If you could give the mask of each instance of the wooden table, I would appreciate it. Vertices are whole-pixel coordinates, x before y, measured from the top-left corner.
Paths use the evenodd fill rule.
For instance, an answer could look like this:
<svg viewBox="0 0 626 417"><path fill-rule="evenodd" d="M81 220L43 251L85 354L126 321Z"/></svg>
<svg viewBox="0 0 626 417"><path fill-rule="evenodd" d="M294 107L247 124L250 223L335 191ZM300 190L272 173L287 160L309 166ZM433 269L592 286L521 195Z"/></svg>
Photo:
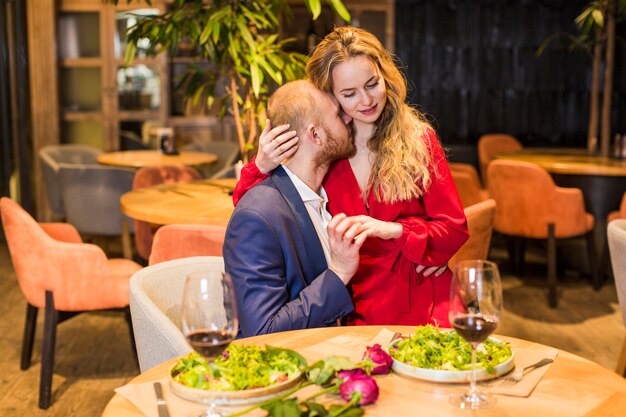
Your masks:
<svg viewBox="0 0 626 417"><path fill-rule="evenodd" d="M448 402L449 393L461 392L468 387L464 384L446 384L425 382L393 375L377 377L381 395L374 405L365 407L365 417L447 417L468 416L503 417L541 416L560 417L593 417L624 416L626 411L626 381L615 373L599 365L561 350L556 359L529 398L498 396L496 405L489 409L472 412L457 409ZM373 337L384 327L378 326L362 326L299 330L260 336L239 340L235 343L254 344L266 344L294 349L311 361L306 352L306 348L334 337L344 335L354 338ZM117 393L104 410L103 417L139 417L143 415L136 407ZM170 360L136 377L133 382L146 382L166 377L168 371L176 360ZM498 336L510 342L513 348L545 348L545 346L518 339ZM415 329L409 326L384 326L407 335ZM172 417L179 417L174 410L170 410Z"/></svg>
<svg viewBox="0 0 626 417"><path fill-rule="evenodd" d="M205 164L210 164L218 160L217 155L207 152L183 151L176 155L166 155L156 150L130 150L128 151L122 151L102 153L97 157L97 161L102 164L126 167L134 168L138 168L150 166L174 165L199 166Z"/></svg>
<svg viewBox="0 0 626 417"><path fill-rule="evenodd" d="M234 209L232 198L229 192L235 188L236 179L207 179L186 183L162 184L156 186L138 189L126 193L119 199L122 212L131 218L155 224L206 224L226 226Z"/></svg>

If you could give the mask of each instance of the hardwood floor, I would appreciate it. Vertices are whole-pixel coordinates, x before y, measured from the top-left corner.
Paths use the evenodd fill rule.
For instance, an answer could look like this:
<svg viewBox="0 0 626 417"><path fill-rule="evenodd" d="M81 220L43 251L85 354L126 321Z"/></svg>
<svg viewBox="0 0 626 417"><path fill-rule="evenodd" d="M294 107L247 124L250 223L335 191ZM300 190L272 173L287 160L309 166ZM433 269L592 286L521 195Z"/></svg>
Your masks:
<svg viewBox="0 0 626 417"><path fill-rule="evenodd" d="M40 312L31 368L23 372L19 368L23 324L26 304L17 284L6 246L0 242L0 315L3 319L0 326L0 416L31 417L99 416L113 394L113 389L126 383L138 373L131 351L127 326L121 314L111 313L90 313L80 315L60 325L57 337L56 360L53 381L52 405L46 412L37 407L43 313ZM490 255L500 266L503 276L505 312L497 333L536 341L575 353L614 370L625 332L613 282L608 281L600 291L594 292L585 279L569 273L559 275L559 307L551 310L547 305L545 283L545 264L541 264L542 256L529 253L531 262L527 267L524 279L509 274L504 251L497 248Z"/></svg>

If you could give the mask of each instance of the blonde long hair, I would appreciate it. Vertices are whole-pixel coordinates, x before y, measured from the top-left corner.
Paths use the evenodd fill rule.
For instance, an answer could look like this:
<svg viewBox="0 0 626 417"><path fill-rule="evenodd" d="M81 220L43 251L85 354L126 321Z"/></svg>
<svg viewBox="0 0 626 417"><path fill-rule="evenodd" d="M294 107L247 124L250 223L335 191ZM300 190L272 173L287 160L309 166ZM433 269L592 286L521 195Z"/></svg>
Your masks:
<svg viewBox="0 0 626 417"><path fill-rule="evenodd" d="M365 30L348 26L337 28L325 37L312 53L307 63L306 70L309 78L319 89L333 93L332 71L338 65L358 56L367 56L376 64L385 81L387 98L385 108L376 122L375 132L366 144L370 150L379 156L372 169L364 197L373 189L376 200L392 203L421 197L433 181L429 168L433 164L431 150L427 143L427 130L431 128L424 115L406 103L407 88L405 79L395 64L394 59L375 36Z"/></svg>

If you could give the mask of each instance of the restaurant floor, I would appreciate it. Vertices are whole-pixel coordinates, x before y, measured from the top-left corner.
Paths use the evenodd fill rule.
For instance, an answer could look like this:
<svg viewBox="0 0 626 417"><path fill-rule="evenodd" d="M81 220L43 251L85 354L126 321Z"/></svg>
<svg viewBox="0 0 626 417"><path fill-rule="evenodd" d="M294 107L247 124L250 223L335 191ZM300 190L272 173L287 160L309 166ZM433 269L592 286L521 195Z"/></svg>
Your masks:
<svg viewBox="0 0 626 417"><path fill-rule="evenodd" d="M20 371L19 366L25 303L16 281L6 246L0 241L0 378L0 416L98 417L113 394L113 389L124 384L139 372L131 353L127 327L121 314L109 313L92 313L80 315L62 324L58 329L56 356L53 381L53 404L46 412L37 408L41 342L43 319L40 313L35 342L32 365L27 371ZM559 276L559 308L551 309L547 306L545 284L545 264L540 251L529 250L529 260L524 279L510 274L506 254L497 240L490 256L500 265L503 277L505 309L501 325L495 333L522 338L554 346L574 353L612 369L615 367L624 335L624 329L613 281L608 281L599 292L593 291L584 277L569 273Z"/></svg>

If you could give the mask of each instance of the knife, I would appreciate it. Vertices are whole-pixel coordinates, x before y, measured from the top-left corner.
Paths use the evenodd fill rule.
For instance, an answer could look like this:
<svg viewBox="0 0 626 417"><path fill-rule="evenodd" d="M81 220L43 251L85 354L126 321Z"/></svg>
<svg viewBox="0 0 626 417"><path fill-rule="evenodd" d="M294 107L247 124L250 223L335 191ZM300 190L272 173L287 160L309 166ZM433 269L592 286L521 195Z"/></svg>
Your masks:
<svg viewBox="0 0 626 417"><path fill-rule="evenodd" d="M168 412L167 404L163 396L162 387L160 382L154 382L154 388L156 395L157 401L157 405L159 417L170 417L169 410Z"/></svg>

